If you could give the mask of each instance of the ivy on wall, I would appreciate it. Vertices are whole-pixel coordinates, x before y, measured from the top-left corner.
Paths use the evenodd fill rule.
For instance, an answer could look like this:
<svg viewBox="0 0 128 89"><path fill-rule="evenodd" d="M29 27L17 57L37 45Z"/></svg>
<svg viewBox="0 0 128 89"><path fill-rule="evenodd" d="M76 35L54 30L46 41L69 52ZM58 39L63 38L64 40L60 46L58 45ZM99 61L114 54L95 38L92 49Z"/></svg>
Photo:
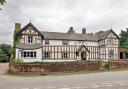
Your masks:
<svg viewBox="0 0 128 89"><path fill-rule="evenodd" d="M21 34L17 34L18 32L18 30L16 29L14 30L13 41L13 46L11 59L14 59L15 57L16 44L17 46L20 41L21 39Z"/></svg>
<svg viewBox="0 0 128 89"><path fill-rule="evenodd" d="M21 34L17 34L18 31L14 30L13 43L13 48L15 49L17 44L19 43L21 38Z"/></svg>

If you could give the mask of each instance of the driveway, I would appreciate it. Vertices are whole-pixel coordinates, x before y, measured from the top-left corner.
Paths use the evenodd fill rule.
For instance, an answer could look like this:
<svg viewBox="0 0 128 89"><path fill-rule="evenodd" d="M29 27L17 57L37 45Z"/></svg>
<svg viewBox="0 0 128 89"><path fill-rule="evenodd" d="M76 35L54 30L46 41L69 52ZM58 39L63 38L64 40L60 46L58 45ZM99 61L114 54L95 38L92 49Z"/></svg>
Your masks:
<svg viewBox="0 0 128 89"><path fill-rule="evenodd" d="M9 63L0 63L0 76L6 74L7 72Z"/></svg>

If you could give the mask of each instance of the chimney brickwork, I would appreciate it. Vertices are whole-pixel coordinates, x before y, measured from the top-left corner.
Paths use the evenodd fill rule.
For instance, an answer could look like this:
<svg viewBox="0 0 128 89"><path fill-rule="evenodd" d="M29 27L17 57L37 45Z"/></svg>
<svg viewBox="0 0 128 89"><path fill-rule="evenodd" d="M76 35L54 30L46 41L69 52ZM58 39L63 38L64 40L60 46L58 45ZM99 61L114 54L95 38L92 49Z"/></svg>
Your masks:
<svg viewBox="0 0 128 89"><path fill-rule="evenodd" d="M86 34L86 28L83 28L82 30L82 34Z"/></svg>
<svg viewBox="0 0 128 89"><path fill-rule="evenodd" d="M18 31L21 29L21 24L19 23L15 23L15 30Z"/></svg>
<svg viewBox="0 0 128 89"><path fill-rule="evenodd" d="M70 28L67 33L71 34L76 33L73 28L74 27L70 27Z"/></svg>

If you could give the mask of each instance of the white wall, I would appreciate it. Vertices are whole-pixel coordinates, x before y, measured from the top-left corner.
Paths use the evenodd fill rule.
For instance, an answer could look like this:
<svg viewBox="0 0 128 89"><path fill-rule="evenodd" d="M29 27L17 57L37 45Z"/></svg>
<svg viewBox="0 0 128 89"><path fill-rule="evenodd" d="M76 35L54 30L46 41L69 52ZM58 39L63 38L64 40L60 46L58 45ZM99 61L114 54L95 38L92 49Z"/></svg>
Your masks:
<svg viewBox="0 0 128 89"><path fill-rule="evenodd" d="M91 41L93 42L89 41L85 41L84 45L89 46L99 46L98 42L95 42Z"/></svg>
<svg viewBox="0 0 128 89"><path fill-rule="evenodd" d="M25 62L42 62L42 48L33 50L25 50L17 49L16 47L16 58L18 58L24 61ZM21 58L21 51L36 51L37 53L36 58Z"/></svg>
<svg viewBox="0 0 128 89"><path fill-rule="evenodd" d="M87 41L82 41L84 42L80 41L68 41L69 43L69 45L80 45L93 46L99 46L98 43L99 42ZM62 40L49 40L49 45L62 45ZM45 42L44 41L44 43L45 43Z"/></svg>
<svg viewBox="0 0 128 89"><path fill-rule="evenodd" d="M49 40L49 45L62 45L62 40Z"/></svg>

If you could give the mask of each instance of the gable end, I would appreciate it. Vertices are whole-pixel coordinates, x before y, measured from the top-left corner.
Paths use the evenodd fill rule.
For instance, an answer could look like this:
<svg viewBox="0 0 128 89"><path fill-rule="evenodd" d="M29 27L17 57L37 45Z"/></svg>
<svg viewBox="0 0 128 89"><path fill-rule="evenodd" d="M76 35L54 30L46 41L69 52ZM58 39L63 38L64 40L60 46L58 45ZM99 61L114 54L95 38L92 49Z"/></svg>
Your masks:
<svg viewBox="0 0 128 89"><path fill-rule="evenodd" d="M40 35L42 39L44 39L44 35L31 23L29 23L21 29L20 28L20 32L19 30L16 35L19 35L29 27L31 26L33 29L34 30Z"/></svg>

